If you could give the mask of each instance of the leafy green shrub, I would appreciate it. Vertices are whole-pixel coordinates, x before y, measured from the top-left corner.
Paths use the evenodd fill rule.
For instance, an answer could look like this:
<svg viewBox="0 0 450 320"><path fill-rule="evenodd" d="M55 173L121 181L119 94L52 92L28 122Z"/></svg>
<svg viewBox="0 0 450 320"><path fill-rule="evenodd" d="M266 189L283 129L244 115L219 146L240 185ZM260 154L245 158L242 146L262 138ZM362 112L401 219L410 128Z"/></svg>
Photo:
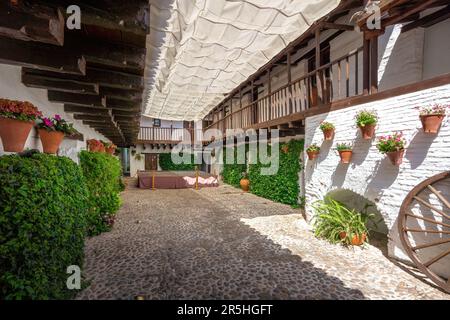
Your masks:
<svg viewBox="0 0 450 320"><path fill-rule="evenodd" d="M82 266L86 221L89 211L89 192L82 173L79 166L68 158L42 154L35 154L28 157L13 155L0 157L0 300L7 299L61 299L70 298L74 292L66 289L67 267L71 265Z"/></svg>
<svg viewBox="0 0 450 320"><path fill-rule="evenodd" d="M300 161L300 155L304 147L304 140L293 140L279 145L280 150L279 169L275 175L261 175L261 167L269 167L269 165L264 165L260 163L259 158L257 164L250 164L249 174L250 184L250 191L256 195L278 202L290 205L297 207L299 200L299 193L300 191L298 182L299 178L299 173L302 167Z"/></svg>
<svg viewBox="0 0 450 320"><path fill-rule="evenodd" d="M192 153L190 163L185 163L177 164L173 163L172 159L171 158L171 153L163 153L159 154L159 164L162 170L177 171L190 171L195 170L194 156Z"/></svg>
<svg viewBox="0 0 450 320"><path fill-rule="evenodd" d="M226 163L227 161L224 161L222 175L224 183L231 185L235 187L240 187L240 181L243 177L243 173L247 171L247 164L237 164L237 148L232 148L228 147L224 148L224 152L222 153L224 160L226 159L228 153L233 153L233 163Z"/></svg>
<svg viewBox="0 0 450 320"><path fill-rule="evenodd" d="M351 244L354 237L361 239L367 238L369 233L367 226L366 227L368 219L373 219L374 215L363 212L362 213L351 210L341 203L329 197L328 197L321 201L316 202L313 206L316 212L314 220L315 236L327 239L330 243L338 243Z"/></svg>
<svg viewBox="0 0 450 320"><path fill-rule="evenodd" d="M119 194L121 190L120 182L121 172L121 165L119 160L113 156L104 153L82 151L79 155L81 168L90 192L89 201L92 207L88 220L88 235L96 235L102 232L109 231L114 221L115 214L120 207L121 202Z"/></svg>

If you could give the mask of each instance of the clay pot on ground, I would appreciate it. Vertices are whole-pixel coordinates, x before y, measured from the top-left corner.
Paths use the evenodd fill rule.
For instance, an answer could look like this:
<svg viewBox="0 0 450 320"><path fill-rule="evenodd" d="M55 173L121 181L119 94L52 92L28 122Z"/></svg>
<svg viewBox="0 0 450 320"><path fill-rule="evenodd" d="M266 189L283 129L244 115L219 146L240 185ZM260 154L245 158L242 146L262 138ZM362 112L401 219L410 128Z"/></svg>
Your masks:
<svg viewBox="0 0 450 320"><path fill-rule="evenodd" d="M318 151L307 151L308 158L309 160L313 160L317 158L320 152Z"/></svg>
<svg viewBox="0 0 450 320"><path fill-rule="evenodd" d="M323 131L324 139L328 141L333 140L335 132L335 130L333 129L328 129L330 130L325 130Z"/></svg>
<svg viewBox="0 0 450 320"><path fill-rule="evenodd" d="M248 192L249 191L250 183L249 179L245 178L242 178L240 181L240 186L241 188L244 192Z"/></svg>
<svg viewBox="0 0 450 320"><path fill-rule="evenodd" d="M22 121L13 119L5 118L0 118L0 136L2 140L4 152L22 152L30 132L33 126L33 121Z"/></svg>
<svg viewBox="0 0 450 320"><path fill-rule="evenodd" d="M341 159L341 163L346 164L350 163L352 157L353 151L351 150L343 150L338 152L340 153L339 154Z"/></svg>
<svg viewBox="0 0 450 320"><path fill-rule="evenodd" d="M364 233L360 236L356 234L354 235L353 236L351 240L351 244L356 246L360 246L360 245L364 244L364 243L366 239L366 234Z"/></svg>
<svg viewBox="0 0 450 320"><path fill-rule="evenodd" d="M38 131L40 139L42 143L43 148L43 152L49 154L56 154L64 138L64 133L59 131L48 131L45 129L39 129Z"/></svg>
<svg viewBox="0 0 450 320"><path fill-rule="evenodd" d="M394 166L398 166L402 164L403 162L403 158L405 150L398 150L400 151L387 152L386 154L391 162Z"/></svg>
<svg viewBox="0 0 450 320"><path fill-rule="evenodd" d="M362 135L363 139L368 140L372 139L374 136L375 132L376 124L372 124L370 125L361 126L358 128L360 128Z"/></svg>
<svg viewBox="0 0 450 320"><path fill-rule="evenodd" d="M420 119L422 123L423 129L425 133L438 133L439 130L442 122L445 116L443 115L422 115L421 114Z"/></svg>

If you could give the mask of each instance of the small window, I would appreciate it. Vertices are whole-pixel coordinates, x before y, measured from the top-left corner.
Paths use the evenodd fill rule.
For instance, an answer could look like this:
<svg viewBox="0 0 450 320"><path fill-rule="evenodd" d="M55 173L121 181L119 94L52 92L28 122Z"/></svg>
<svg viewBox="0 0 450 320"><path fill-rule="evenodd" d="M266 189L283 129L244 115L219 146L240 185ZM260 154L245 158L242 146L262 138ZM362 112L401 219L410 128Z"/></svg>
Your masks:
<svg viewBox="0 0 450 320"><path fill-rule="evenodd" d="M161 125L161 120L159 119L153 119L153 126L156 127L160 127Z"/></svg>

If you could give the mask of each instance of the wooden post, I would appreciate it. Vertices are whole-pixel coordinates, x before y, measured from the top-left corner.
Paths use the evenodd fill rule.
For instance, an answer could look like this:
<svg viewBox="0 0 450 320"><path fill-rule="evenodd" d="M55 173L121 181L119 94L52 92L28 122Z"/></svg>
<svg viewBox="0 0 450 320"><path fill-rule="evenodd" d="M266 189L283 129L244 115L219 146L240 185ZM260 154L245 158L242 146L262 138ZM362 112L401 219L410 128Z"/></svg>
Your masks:
<svg viewBox="0 0 450 320"><path fill-rule="evenodd" d="M288 90L289 98L288 96L289 110L289 114L292 114L293 110L293 103L292 98L293 100L292 93L292 82L291 63L291 52L288 52L287 55L287 67L288 85Z"/></svg>
<svg viewBox="0 0 450 320"><path fill-rule="evenodd" d="M364 32L363 47L363 94L365 95L369 94L370 86L370 41L371 40L367 39L367 34L368 33Z"/></svg>
<svg viewBox="0 0 450 320"><path fill-rule="evenodd" d="M320 39L320 28L315 29L315 65L316 65L315 69L318 70L320 68L321 64L321 60ZM317 90L319 93L319 85L322 93L320 98L318 94L318 100L320 99L323 103L324 97L324 88L322 78L322 72L317 70L316 75L317 86Z"/></svg>
<svg viewBox="0 0 450 320"><path fill-rule="evenodd" d="M195 189L196 190L200 189L199 188L198 183L199 172L198 171L198 166L195 166L196 174Z"/></svg>
<svg viewBox="0 0 450 320"><path fill-rule="evenodd" d="M370 65L370 93L373 94L378 92L378 36L375 36L370 39L371 58L369 59L371 60Z"/></svg>
<svg viewBox="0 0 450 320"><path fill-rule="evenodd" d="M155 170L152 170L152 189L153 191L156 190L155 185Z"/></svg>
<svg viewBox="0 0 450 320"><path fill-rule="evenodd" d="M239 115L240 114L239 118L240 118L240 128L242 128L244 127L243 123L244 121L243 117L242 104L242 89L240 86L239 91L239 107L240 111ZM231 118L233 117L232 115ZM239 127L235 127L238 128L239 128ZM233 113L233 110L232 111Z"/></svg>
<svg viewBox="0 0 450 320"><path fill-rule="evenodd" d="M271 67L269 67L268 72L268 86L269 106L269 111L268 120L271 120L272 118L272 94L271 77Z"/></svg>

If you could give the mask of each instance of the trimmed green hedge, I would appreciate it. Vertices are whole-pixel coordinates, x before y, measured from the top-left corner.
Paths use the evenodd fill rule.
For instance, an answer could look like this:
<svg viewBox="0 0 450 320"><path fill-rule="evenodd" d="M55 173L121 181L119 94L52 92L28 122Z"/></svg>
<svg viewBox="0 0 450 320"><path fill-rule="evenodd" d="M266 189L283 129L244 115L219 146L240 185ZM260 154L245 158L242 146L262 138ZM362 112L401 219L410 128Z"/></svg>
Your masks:
<svg viewBox="0 0 450 320"><path fill-rule="evenodd" d="M236 187L240 187L240 181L243 175L243 173L247 171L247 164L236 164L237 154L237 147L232 148L226 147L224 149L223 156L224 162L223 169L222 173L223 181L228 184ZM226 155L231 152L234 152L233 158L234 160L232 164L226 163Z"/></svg>
<svg viewBox="0 0 450 320"><path fill-rule="evenodd" d="M162 153L160 154L159 155L159 164L162 170L177 171L190 171L195 170L194 156L192 153L191 158L191 162L190 164L186 164L182 163L182 164L174 164L171 158L171 153Z"/></svg>
<svg viewBox="0 0 450 320"><path fill-rule="evenodd" d="M299 173L302 168L300 161L300 155L304 147L304 140L292 140L287 143L280 143L279 148L280 161L279 164L279 169L276 175L271 175L267 176L261 175L261 168L265 166L259 162L259 158L257 164L251 164L249 169L250 191L256 195L278 202L294 206L298 206L299 198L299 186L298 182L299 178ZM288 151L284 153L283 149Z"/></svg>
<svg viewBox="0 0 450 320"><path fill-rule="evenodd" d="M106 153L102 153L83 151L79 153L80 165L87 185L90 191L89 202L92 207L88 220L88 234L92 236L110 230L116 213L120 207L121 201L119 193L122 189L121 182L121 166L120 162L117 158Z"/></svg>
<svg viewBox="0 0 450 320"><path fill-rule="evenodd" d="M67 267L71 265L83 266L83 252L87 218L89 214L89 191L79 166L68 158L42 154L35 154L28 157L13 155L0 157L0 300L7 299L63 299L72 297L73 291L66 290Z"/></svg>

